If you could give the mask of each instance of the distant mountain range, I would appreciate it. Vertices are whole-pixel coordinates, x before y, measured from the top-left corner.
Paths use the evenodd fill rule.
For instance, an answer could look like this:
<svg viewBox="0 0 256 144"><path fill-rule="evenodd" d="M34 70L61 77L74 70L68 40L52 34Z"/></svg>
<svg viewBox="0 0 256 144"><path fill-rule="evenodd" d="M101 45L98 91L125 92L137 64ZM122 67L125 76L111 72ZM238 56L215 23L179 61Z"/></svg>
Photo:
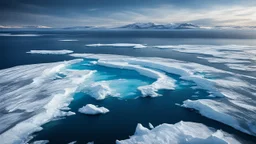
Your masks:
<svg viewBox="0 0 256 144"><path fill-rule="evenodd" d="M189 23L176 24L172 23L168 24L163 24L147 23L132 23L134 24L130 24L123 26L117 28L126 29L195 29L200 28L200 26Z"/></svg>
<svg viewBox="0 0 256 144"><path fill-rule="evenodd" d="M43 30L45 29L64 30L84 30L103 29L128 29L126 30L133 29L149 29L147 30L153 29L151 30L156 29L160 30L163 29L177 29L175 30L184 29L256 29L256 26L220 26L206 27L197 25L190 23L177 23L161 24L157 24L150 22L146 23L135 23L122 26L118 27L111 27L113 28L106 27L88 26L77 26L61 28L53 28L45 26L40 26L42 25L36 26L4 26L0 25L0 29L27 29L25 30L34 29L39 29Z"/></svg>

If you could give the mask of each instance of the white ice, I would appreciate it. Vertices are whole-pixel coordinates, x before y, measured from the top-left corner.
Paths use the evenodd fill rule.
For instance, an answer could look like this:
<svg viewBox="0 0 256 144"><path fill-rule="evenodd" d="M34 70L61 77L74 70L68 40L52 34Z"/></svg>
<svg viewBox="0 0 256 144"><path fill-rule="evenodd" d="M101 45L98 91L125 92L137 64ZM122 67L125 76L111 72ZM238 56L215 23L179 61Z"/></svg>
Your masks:
<svg viewBox="0 0 256 144"><path fill-rule="evenodd" d="M102 100L106 98L108 96L112 96L110 95L114 96L114 94L111 88L110 88L108 83L104 81L100 82L95 82L85 86L83 90L83 92L87 93L88 94L92 97L98 100Z"/></svg>
<svg viewBox="0 0 256 144"><path fill-rule="evenodd" d="M247 71L256 71L256 64L252 61L256 61L256 57L255 46L237 45L163 45L161 46L155 46L153 47L164 49L169 49L185 53L200 54L206 56L198 56L198 58L204 59L211 63L221 63L225 64L232 69Z"/></svg>
<svg viewBox="0 0 256 144"><path fill-rule="evenodd" d="M144 127L140 124L138 124L136 129L135 134L128 139L124 140L117 140L116 143L119 144L133 144L137 143L142 144L239 144L241 143L237 140L231 135L227 134L227 133L220 130L216 130L212 128L206 126L202 124L190 122L185 122L181 121L181 122L174 124L162 124L150 130L149 129Z"/></svg>
<svg viewBox="0 0 256 144"><path fill-rule="evenodd" d="M35 54L51 54L56 55L69 54L74 52L70 50L31 50L26 53Z"/></svg>
<svg viewBox="0 0 256 144"><path fill-rule="evenodd" d="M216 119L215 116L210 117L211 118L223 123L227 124L242 131L252 135L256 135L254 125L256 125L256 115L254 109L256 106L255 98L256 86L249 82L255 80L255 77L250 76L246 76L228 71L222 70L204 65L198 64L199 63L185 62L171 59L148 57L133 57L117 55L95 54L71 54L71 56L78 57L94 59L98 60L97 64L106 66L110 67L133 70L138 71L142 75L156 79L156 81L150 85L146 86L142 86L142 93L155 96L157 95L156 91L157 90L151 87L155 87L155 83L159 84L163 89L167 87L173 89L175 85L174 81L171 79L171 81L168 80L168 86L161 82L157 82L161 77L170 78L165 73L175 74L180 76L181 79L189 81L193 81L197 86L196 88L204 89L208 91L212 97L221 97L221 100L217 101L212 99L212 103L204 103L206 108L211 109L214 102L218 102L225 107L215 107L215 109L220 111L215 115L228 115L232 117L232 119L236 120L237 124L229 123L224 119ZM205 113L200 113L203 115L209 117L209 116ZM250 81L247 81L243 78L249 79Z"/></svg>
<svg viewBox="0 0 256 144"><path fill-rule="evenodd" d="M141 75L146 76L151 78L156 79L156 81L150 85L142 86L138 87L138 88L141 92L143 96L148 96L155 97L160 95L157 92L158 90L163 89L174 89L175 87L175 80L167 76L163 73L137 65L132 65L126 62L113 62L101 60L96 64L108 67L118 68L123 69L134 70L140 73Z"/></svg>
<svg viewBox="0 0 256 144"><path fill-rule="evenodd" d="M42 35L36 34L17 34L5 33L1 33L0 36L4 36L8 37L6 36L11 37L35 37L40 36Z"/></svg>
<svg viewBox="0 0 256 144"><path fill-rule="evenodd" d="M146 48L146 46L142 44L138 44L128 43L121 43L107 44L102 44L98 43L100 44L88 44L85 46L92 47L105 47L103 46L108 47L126 47L141 48Z"/></svg>
<svg viewBox="0 0 256 144"><path fill-rule="evenodd" d="M182 106L189 108L192 108L198 110L200 114L207 117L221 122L225 124L233 127L236 129L249 134L255 135L256 125L255 126L255 121L250 120L255 118L255 114L250 113L252 114L246 112L247 111L238 111L238 110L235 106L229 105L226 104L218 101L206 99L202 99L200 100L194 100L196 101L188 100L184 101L184 103ZM244 124L240 124L239 121L242 121L243 123ZM241 115L243 115L244 116L242 118ZM244 114L248 113L245 116Z"/></svg>
<svg viewBox="0 0 256 144"><path fill-rule="evenodd" d="M47 140L38 140L40 141L35 141L30 144L46 144L50 142Z"/></svg>
<svg viewBox="0 0 256 144"><path fill-rule="evenodd" d="M107 108L103 107L99 107L95 105L91 104L86 104L88 105L81 107L83 108L79 108L78 112L79 110L79 112L84 114L91 115L104 114L109 112L109 110Z"/></svg>
<svg viewBox="0 0 256 144"><path fill-rule="evenodd" d="M29 65L13 67L8 69L0 70L0 82L1 88L0 109L5 111L5 114L1 115L0 126L0 132L3 132L0 136L1 143L5 144L14 143L22 143L31 133L42 130L41 125L48 122L56 117L73 115L73 112L62 112L61 108L65 107L73 100L72 95L84 81L94 73L94 71L84 70L85 71L67 70L68 66L81 61L82 60L73 60L71 61L61 62ZM61 72L66 77L60 78L56 75Z"/></svg>

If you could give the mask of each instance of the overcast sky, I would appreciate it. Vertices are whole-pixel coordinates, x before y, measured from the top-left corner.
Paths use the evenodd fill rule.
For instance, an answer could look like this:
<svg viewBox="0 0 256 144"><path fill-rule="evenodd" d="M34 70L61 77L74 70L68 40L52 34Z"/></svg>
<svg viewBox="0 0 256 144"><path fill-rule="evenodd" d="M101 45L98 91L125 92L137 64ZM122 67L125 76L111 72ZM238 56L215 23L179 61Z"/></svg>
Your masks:
<svg viewBox="0 0 256 144"><path fill-rule="evenodd" d="M52 27L83 26L87 25L100 26L115 26L137 22L173 23L190 22L200 25L211 26L221 25L222 26L228 25L249 26L256 26L256 0L0 0L0 25L9 26L42 25Z"/></svg>

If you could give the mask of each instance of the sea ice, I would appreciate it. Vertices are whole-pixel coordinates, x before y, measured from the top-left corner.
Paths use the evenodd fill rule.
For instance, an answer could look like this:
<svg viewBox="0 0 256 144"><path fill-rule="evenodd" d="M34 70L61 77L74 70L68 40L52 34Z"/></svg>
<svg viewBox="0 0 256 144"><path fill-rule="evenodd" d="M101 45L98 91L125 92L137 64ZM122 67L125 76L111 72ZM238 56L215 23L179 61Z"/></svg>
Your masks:
<svg viewBox="0 0 256 144"><path fill-rule="evenodd" d="M67 69L68 66L81 61L82 60L73 60L71 61L41 64L37 64L13 67L8 69L0 70L0 85L3 89L1 90L0 105L0 109L6 112L1 116L0 127L0 133L1 131L0 139L3 144L16 143L22 143L31 133L42 130L41 125L48 122L56 117L73 115L73 112L62 112L61 109L69 104L73 100L72 95L84 81L94 73L94 71L86 70L82 71L70 70ZM56 79L58 73L64 73L65 77Z"/></svg>
<svg viewBox="0 0 256 144"><path fill-rule="evenodd" d="M110 46L113 47L126 47L141 48L146 48L146 46L142 44L138 44L128 43L116 43L112 44L89 44L85 46L92 47L103 47L101 46L110 47Z"/></svg>
<svg viewBox="0 0 256 144"><path fill-rule="evenodd" d="M144 127L140 124L138 124L136 129L135 134L128 139L119 141L118 139L116 142L118 144L133 144L137 143L142 144L192 144L240 144L240 142L230 135L220 130L216 130L199 123L187 122L185 122L181 121L181 122L174 124L162 124L150 130Z"/></svg>
<svg viewBox="0 0 256 144"><path fill-rule="evenodd" d="M104 66L122 69L134 70L145 76L155 79L157 80L150 85L138 87L145 97L146 95L157 96L156 89L157 91L156 84L161 86L162 89L169 88L174 88L175 84L175 81L169 81L166 86L160 81L161 77L167 78L171 78L164 73L176 74L180 76L180 79L188 81L192 81L198 86L194 88L206 89L214 99L210 101L200 100L202 101L196 101L198 104L203 106L210 111L215 112L214 116L210 115L205 112L201 113L202 115L226 124L231 126L241 131L252 135L256 135L256 128L252 125L256 125L256 119L255 108L256 102L252 100L255 99L256 87L250 82L255 80L255 77L235 73L196 63L181 61L170 59L151 57L133 57L116 55L100 54L71 54L71 56L98 60L98 64ZM199 109L200 108L189 105L190 101L185 101L183 106ZM238 46L233 47L238 50L242 48ZM219 107L214 106L217 103ZM229 47L223 47L227 49ZM230 119L233 122L229 122ZM248 79L248 81L244 79Z"/></svg>
<svg viewBox="0 0 256 144"><path fill-rule="evenodd" d="M102 100L106 98L107 96L114 95L113 92L109 86L108 83L103 81L104 82L97 82L90 84L84 87L86 88L83 89L83 93L84 92L88 94L92 97L98 100Z"/></svg>
<svg viewBox="0 0 256 144"><path fill-rule="evenodd" d="M99 107L95 105L91 104L86 104L88 105L81 107L83 108L79 108L78 112L79 110L79 112L84 114L91 115L104 114L109 112L109 110L107 108L103 107Z"/></svg>
<svg viewBox="0 0 256 144"><path fill-rule="evenodd" d="M28 52L26 53L35 54L51 54L56 55L69 54L74 52L70 50L31 50Z"/></svg>

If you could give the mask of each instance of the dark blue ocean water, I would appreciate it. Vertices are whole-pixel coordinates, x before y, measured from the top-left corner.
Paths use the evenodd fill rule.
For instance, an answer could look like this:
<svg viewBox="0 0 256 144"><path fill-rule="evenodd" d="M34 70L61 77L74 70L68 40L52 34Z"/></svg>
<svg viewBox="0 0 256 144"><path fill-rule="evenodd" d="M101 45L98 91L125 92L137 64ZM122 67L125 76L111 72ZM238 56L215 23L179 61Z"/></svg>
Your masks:
<svg viewBox="0 0 256 144"><path fill-rule="evenodd" d="M74 99L70 105L71 111L76 112L76 115L68 117L64 119L53 121L43 125L44 130L33 134L35 136L33 140L48 140L54 144L67 143L73 141L80 143L84 143L93 141L97 144L108 144L113 143L118 139L120 140L129 138L129 136L134 134L137 123L141 123L147 127L149 122L155 126L164 123L174 124L182 120L202 123L208 126L223 130L234 135L239 139L252 143L256 141L256 138L243 133L229 126L202 116L192 110L183 108L179 106L185 100L189 99L194 100L202 98L210 98L208 92L204 90L191 88L195 85L195 83L181 80L178 75L169 75L175 79L178 86L175 90L161 90L162 97L152 98L142 98L137 96L141 94L136 89L137 85L129 85L126 90L135 92L131 95L127 95L126 99L120 99L111 97L104 100L98 101L83 93L79 92L74 95ZM231 44L246 45L256 45L255 37L255 33L250 32L236 31L223 32L209 31L168 31L170 32L158 31L85 31L81 32L61 31L56 32L48 31L38 32L31 31L27 32L10 32L13 33L35 33L41 35L37 37L30 37L0 36L1 52L1 57L0 69L3 69L19 65L52 62L75 59L67 55L47 55L27 54L26 52L30 50L60 50L65 49L72 50L76 53L114 54L145 57L158 57L169 58L203 64L229 71L243 73L243 72L230 69L226 66L221 64L213 64L201 59L196 58L193 54L189 54L177 52L171 50L149 49L118 48L116 47L85 47L86 44L103 43L135 43L153 45L184 44L207 45L227 45ZM98 80L124 79L135 80L139 86L142 83L152 83L152 79L140 75L136 72L132 71L101 67L96 65L88 66L75 65L69 69L97 69L99 72ZM79 113L78 109L89 103L109 108L110 112L104 115L89 116ZM76 39L79 41L67 42L58 41L64 39ZM86 63L91 60L86 59L82 63ZM191 97L196 94L199 97Z"/></svg>

